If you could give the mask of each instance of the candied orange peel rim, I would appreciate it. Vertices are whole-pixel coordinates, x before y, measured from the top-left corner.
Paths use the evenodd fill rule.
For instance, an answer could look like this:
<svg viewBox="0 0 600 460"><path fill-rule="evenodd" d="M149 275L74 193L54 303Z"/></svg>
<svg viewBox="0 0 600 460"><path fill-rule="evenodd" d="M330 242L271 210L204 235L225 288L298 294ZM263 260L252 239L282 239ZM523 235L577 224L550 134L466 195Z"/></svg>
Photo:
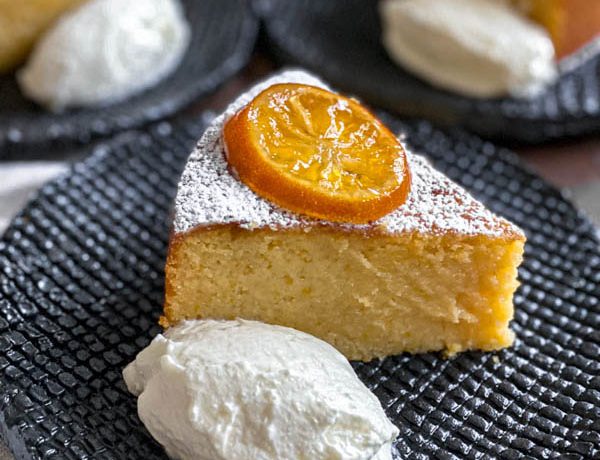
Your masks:
<svg viewBox="0 0 600 460"><path fill-rule="evenodd" d="M226 156L232 172L256 194L290 211L316 218L342 223L364 224L379 219L401 206L406 200L410 191L411 178L406 153L401 143L391 131L368 110L357 101L315 86L300 84L275 84L264 90L225 123L223 133ZM253 137L255 126L253 120L249 116L253 106L279 90L291 89L302 88L343 101L370 121L389 142L392 138L396 143L398 155L389 174L394 174L398 185L371 199L359 199L353 198L344 193L335 193L323 190L318 185L308 186L275 168Z"/></svg>

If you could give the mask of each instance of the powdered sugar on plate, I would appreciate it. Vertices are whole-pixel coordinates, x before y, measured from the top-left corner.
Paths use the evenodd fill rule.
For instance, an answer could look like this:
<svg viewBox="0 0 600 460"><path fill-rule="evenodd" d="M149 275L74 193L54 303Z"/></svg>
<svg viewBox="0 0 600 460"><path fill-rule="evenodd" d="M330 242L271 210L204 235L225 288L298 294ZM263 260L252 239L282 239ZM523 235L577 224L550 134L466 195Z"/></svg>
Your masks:
<svg viewBox="0 0 600 460"><path fill-rule="evenodd" d="M325 84L313 76L303 71L286 71L256 85L237 99L218 117L210 125L191 154L180 181L176 198L174 229L175 233L183 233L200 226L210 226L234 224L249 230L268 227L274 230L327 226L339 229L365 231L376 229L391 234L410 232L442 234L449 233L513 237L522 238L522 231L506 220L493 214L458 185L437 171L422 156L407 152L412 177L411 190L408 199L400 208L372 223L362 225L333 223L296 214L285 210L257 195L231 173L225 155L222 133L224 122L269 86L280 83L300 83L326 88Z"/></svg>

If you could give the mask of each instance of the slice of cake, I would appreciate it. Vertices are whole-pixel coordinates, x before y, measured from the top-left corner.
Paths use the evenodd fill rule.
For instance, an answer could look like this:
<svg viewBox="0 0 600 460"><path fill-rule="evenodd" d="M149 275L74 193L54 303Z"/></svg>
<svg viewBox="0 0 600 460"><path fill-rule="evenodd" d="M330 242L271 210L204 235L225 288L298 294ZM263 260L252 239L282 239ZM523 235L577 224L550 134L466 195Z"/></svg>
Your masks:
<svg viewBox="0 0 600 460"><path fill-rule="evenodd" d="M447 351L451 353L469 349L495 350L510 345L514 339L508 325L513 315L512 297L517 285L517 268L522 258L525 236L515 225L493 214L460 187L435 170L420 156L406 152L411 178L410 192L401 206L378 220L365 224L340 223L311 218L285 210L256 194L233 174L224 153L223 125L262 91L278 83L298 83L322 87L323 83L303 72L286 72L258 85L240 97L210 125L192 154L182 176L176 200L174 225L166 266L166 287L164 313L160 323L166 327L190 318L249 319L287 326L310 333L331 343L350 359L364 360L404 352Z"/></svg>

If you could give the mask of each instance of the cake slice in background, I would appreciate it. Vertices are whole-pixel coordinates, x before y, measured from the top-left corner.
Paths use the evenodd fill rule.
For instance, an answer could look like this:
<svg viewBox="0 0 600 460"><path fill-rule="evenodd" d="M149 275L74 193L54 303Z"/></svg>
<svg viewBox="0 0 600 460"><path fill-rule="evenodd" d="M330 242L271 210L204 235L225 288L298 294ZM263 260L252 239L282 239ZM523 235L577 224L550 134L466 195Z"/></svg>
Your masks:
<svg viewBox="0 0 600 460"><path fill-rule="evenodd" d="M24 62L37 40L58 17L66 11L84 2L86 0L0 0L0 73L9 72Z"/></svg>
<svg viewBox="0 0 600 460"><path fill-rule="evenodd" d="M568 56L595 38L600 34L600 1L594 0L512 0L534 20L547 29L550 34L555 47L556 55L558 59Z"/></svg>

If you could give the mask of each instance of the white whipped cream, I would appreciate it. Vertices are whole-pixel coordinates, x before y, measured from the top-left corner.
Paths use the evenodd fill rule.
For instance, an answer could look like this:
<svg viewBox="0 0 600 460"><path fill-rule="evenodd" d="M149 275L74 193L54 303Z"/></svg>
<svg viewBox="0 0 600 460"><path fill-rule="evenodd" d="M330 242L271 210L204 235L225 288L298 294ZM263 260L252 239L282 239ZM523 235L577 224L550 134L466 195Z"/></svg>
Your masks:
<svg viewBox="0 0 600 460"><path fill-rule="evenodd" d="M330 345L316 338L293 329L251 321L238 320L232 321L197 320L183 322L155 338L122 373L129 391L138 396L138 413L144 425L172 458L187 460L276 460L304 458L314 460L391 460L391 444L398 434L398 430L387 418L378 400L359 380L347 360Z"/></svg>
<svg viewBox="0 0 600 460"><path fill-rule="evenodd" d="M184 55L190 41L190 30L178 0L91 0L63 17L47 32L36 46L28 62L18 76L19 83L25 95L42 105L57 111L73 106L89 106L102 105L120 100L156 84L175 69Z"/></svg>
<svg viewBox="0 0 600 460"><path fill-rule="evenodd" d="M556 79L557 73L553 45L548 33L502 0L384 0L380 5L383 33L382 40L390 55L396 62L429 82L442 88L476 97L523 96L533 96Z"/></svg>

